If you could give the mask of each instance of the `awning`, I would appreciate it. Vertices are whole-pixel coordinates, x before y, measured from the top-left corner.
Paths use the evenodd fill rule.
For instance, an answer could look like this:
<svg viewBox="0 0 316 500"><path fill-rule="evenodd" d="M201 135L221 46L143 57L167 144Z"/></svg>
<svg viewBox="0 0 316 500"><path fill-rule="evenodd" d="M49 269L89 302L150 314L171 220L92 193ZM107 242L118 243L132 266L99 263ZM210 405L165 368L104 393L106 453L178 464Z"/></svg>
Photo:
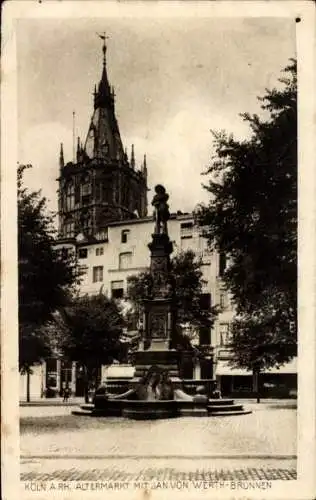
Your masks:
<svg viewBox="0 0 316 500"><path fill-rule="evenodd" d="M117 378L133 378L135 372L135 368L134 366L126 365L112 365L108 367L107 368L105 374L106 379Z"/></svg>
<svg viewBox="0 0 316 500"><path fill-rule="evenodd" d="M215 374L221 376L221 375L240 376L248 376L252 375L252 372L244 369L238 368L233 368L229 365L227 361L219 360L216 366ZM289 362L278 368L274 367L264 371L264 373L271 374L297 374L297 358L295 358Z"/></svg>
<svg viewBox="0 0 316 500"><path fill-rule="evenodd" d="M251 375L251 372L241 368L233 368L229 365L227 361L225 361L219 360L217 363L215 373L217 375L221 375L240 376L244 375L248 376Z"/></svg>
<svg viewBox="0 0 316 500"><path fill-rule="evenodd" d="M297 374L297 358L293 358L291 361L283 365L278 368L274 367L267 370L267 373L278 374Z"/></svg>

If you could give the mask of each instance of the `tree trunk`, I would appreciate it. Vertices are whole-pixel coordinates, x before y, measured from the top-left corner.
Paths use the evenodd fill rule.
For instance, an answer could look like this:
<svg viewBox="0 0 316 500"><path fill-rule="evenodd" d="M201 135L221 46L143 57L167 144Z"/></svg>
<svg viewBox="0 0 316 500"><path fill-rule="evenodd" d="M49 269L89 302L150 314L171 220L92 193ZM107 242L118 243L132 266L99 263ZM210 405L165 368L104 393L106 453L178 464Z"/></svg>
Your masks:
<svg viewBox="0 0 316 500"><path fill-rule="evenodd" d="M95 376L95 380L94 389L95 390L97 389L100 383L101 375L100 377L101 368L97 367L99 368L96 368Z"/></svg>
<svg viewBox="0 0 316 500"><path fill-rule="evenodd" d="M30 402L30 377L31 371L29 367L26 371L26 401L29 402Z"/></svg>
<svg viewBox="0 0 316 500"><path fill-rule="evenodd" d="M89 403L89 381L88 370L86 366L83 367L84 377L84 399L85 403Z"/></svg>
<svg viewBox="0 0 316 500"><path fill-rule="evenodd" d="M256 368L254 368L253 373L253 391L256 395L256 399L257 403L260 403L260 386L259 382L260 370Z"/></svg>
<svg viewBox="0 0 316 500"><path fill-rule="evenodd" d="M89 384L85 383L84 392L84 399L85 403L89 403L89 390L88 385Z"/></svg>

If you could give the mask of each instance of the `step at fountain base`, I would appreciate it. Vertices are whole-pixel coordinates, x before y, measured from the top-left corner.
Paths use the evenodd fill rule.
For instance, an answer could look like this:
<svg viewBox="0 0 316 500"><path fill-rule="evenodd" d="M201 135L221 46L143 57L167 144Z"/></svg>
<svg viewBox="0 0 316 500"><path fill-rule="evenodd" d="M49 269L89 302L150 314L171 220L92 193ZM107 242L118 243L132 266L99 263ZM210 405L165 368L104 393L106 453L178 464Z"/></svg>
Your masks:
<svg viewBox="0 0 316 500"><path fill-rule="evenodd" d="M138 420L143 420L158 419L180 417L203 417L243 415L251 413L251 411L245 410L241 404L235 404L233 400L218 399L205 402L190 400L148 400L124 399L104 399L103 404L96 407L90 404L85 404L80 407L80 410L74 410L71 414L85 416L94 416L123 417Z"/></svg>

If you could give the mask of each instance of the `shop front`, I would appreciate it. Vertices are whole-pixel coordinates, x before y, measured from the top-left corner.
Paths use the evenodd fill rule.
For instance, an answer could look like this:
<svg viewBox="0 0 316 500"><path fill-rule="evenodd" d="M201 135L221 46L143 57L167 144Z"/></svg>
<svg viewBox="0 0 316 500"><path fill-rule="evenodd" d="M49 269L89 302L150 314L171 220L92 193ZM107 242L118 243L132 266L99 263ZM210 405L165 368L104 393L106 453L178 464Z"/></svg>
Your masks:
<svg viewBox="0 0 316 500"><path fill-rule="evenodd" d="M274 367L260 373L259 380L259 391L261 397L294 398L297 396L297 360L296 358L278 368ZM253 397L256 392L254 385L254 378L252 372L245 369L230 367L228 360L217 360L215 374L218 387L221 392L222 396L239 398L248 397Z"/></svg>

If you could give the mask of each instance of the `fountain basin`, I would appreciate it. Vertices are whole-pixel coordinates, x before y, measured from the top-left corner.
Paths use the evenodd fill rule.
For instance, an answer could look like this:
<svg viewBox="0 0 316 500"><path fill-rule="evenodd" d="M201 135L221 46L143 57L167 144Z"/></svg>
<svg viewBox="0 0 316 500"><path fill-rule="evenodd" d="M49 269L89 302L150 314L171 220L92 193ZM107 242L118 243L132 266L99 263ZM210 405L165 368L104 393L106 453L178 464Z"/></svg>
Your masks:
<svg viewBox="0 0 316 500"><path fill-rule="evenodd" d="M249 413L244 410L242 405L236 405L232 399L211 399L206 395L204 386L197 387L195 395L187 394L181 387L181 379L170 377L164 366L152 365L142 378L134 377L130 383L129 388L122 393L115 394L108 392L108 385L101 385L97 390L94 397L93 408L84 405L80 414L96 416L123 417L136 420L151 420L171 418L183 416L192 417L200 417L230 415L239 415Z"/></svg>
<svg viewBox="0 0 316 500"><path fill-rule="evenodd" d="M175 400L122 400L123 405L122 410L122 417L138 420L152 420L157 419L172 418L177 417L180 415L178 402Z"/></svg>
<svg viewBox="0 0 316 500"><path fill-rule="evenodd" d="M202 402L191 400L147 400L125 399L111 399L106 399L97 401L92 410L92 414L97 416L118 416L133 419L144 420L168 418L183 416L208 416L207 402ZM81 409L86 409L83 405Z"/></svg>

